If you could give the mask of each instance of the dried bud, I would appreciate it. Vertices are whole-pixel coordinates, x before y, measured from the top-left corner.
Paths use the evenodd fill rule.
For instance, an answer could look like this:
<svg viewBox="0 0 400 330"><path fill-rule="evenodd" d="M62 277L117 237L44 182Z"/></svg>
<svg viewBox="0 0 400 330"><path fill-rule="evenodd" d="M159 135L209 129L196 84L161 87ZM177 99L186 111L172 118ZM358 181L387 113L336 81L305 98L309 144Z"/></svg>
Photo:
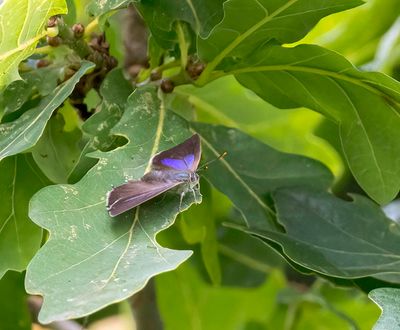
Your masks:
<svg viewBox="0 0 400 330"><path fill-rule="evenodd" d="M83 24L79 23L77 23L72 26L72 30L76 38L81 38L84 34L85 29Z"/></svg>
<svg viewBox="0 0 400 330"><path fill-rule="evenodd" d="M36 68L40 68L47 67L49 64L50 66L50 61L49 61L45 59L40 59L42 60L38 60L36 66L38 67Z"/></svg>
<svg viewBox="0 0 400 330"><path fill-rule="evenodd" d="M111 69L117 67L118 63L117 59L115 57L111 56L109 56L108 59L108 67Z"/></svg>
<svg viewBox="0 0 400 330"><path fill-rule="evenodd" d="M163 79L165 80L162 80L160 85L161 89L164 93L171 93L174 89L175 86L174 85L173 81L172 81L168 79Z"/></svg>
<svg viewBox="0 0 400 330"><path fill-rule="evenodd" d="M133 77L131 78L136 78L141 70L142 70L142 66L138 64L134 64L132 65L128 68L128 72L129 76Z"/></svg>
<svg viewBox="0 0 400 330"><path fill-rule="evenodd" d="M72 77L76 72L76 70L74 70L71 68L68 67L64 69L64 81L65 81Z"/></svg>
<svg viewBox="0 0 400 330"><path fill-rule="evenodd" d="M108 50L110 46L108 42L104 41L101 42L101 47L106 50Z"/></svg>
<svg viewBox="0 0 400 330"><path fill-rule="evenodd" d="M55 37L47 36L47 42L49 46L55 47L59 46L62 42L62 39L60 37L56 36Z"/></svg>
<svg viewBox="0 0 400 330"><path fill-rule="evenodd" d="M161 73L159 71L155 70L151 72L150 76L150 80L152 81L156 81L161 79L162 77Z"/></svg>
<svg viewBox="0 0 400 330"><path fill-rule="evenodd" d="M57 16L53 16L49 18L47 25L47 27L55 27L57 24L58 18Z"/></svg>
<svg viewBox="0 0 400 330"><path fill-rule="evenodd" d="M204 63L199 62L197 63L192 63L188 64L187 69L186 69L190 77L194 79L198 78L199 76L203 71L205 67Z"/></svg>

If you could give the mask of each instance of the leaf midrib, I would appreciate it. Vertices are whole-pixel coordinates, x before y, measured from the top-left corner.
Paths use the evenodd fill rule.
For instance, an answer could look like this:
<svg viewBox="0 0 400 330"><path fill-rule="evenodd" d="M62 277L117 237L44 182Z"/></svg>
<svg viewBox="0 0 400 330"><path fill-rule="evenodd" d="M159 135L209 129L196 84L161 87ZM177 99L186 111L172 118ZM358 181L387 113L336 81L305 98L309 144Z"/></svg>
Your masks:
<svg viewBox="0 0 400 330"><path fill-rule="evenodd" d="M363 88L379 96L384 98L388 98L392 101L398 105L400 105L400 102L390 96L368 84L359 79L348 76L335 72L327 70L313 68L302 66L280 65L262 65L264 66L250 67L233 70L227 73L233 75L249 73L256 73L272 71L291 71L298 72L311 73L316 74L322 76L327 76L336 79L346 81ZM400 116L396 110L395 112Z"/></svg>
<svg viewBox="0 0 400 330"><path fill-rule="evenodd" d="M228 170L234 177L245 189L250 195L257 203L259 205L268 213L275 214L273 210L269 208L267 204L264 203L256 193L251 188L230 165L226 160L222 158L220 161ZM207 141L203 136L201 136L202 140L207 146L216 156L220 156L220 155L215 149L212 145L211 142Z"/></svg>

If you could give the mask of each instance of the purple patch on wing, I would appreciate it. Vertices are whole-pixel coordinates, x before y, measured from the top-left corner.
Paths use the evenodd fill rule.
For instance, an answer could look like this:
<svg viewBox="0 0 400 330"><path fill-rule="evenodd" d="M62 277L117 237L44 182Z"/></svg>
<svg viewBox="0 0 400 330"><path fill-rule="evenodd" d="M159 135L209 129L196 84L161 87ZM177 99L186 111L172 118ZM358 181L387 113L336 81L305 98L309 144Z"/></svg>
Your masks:
<svg viewBox="0 0 400 330"><path fill-rule="evenodd" d="M170 167L176 170L185 170L187 169L187 165L185 164L184 160L179 159L165 158L166 159L162 159L161 162L162 164L168 167Z"/></svg>
<svg viewBox="0 0 400 330"><path fill-rule="evenodd" d="M184 160L188 168L191 168L193 164L195 158L194 154L188 154L188 155L184 157Z"/></svg>
<svg viewBox="0 0 400 330"><path fill-rule="evenodd" d="M161 160L161 163L165 166L170 167L176 170L183 170L181 171L189 170L193 164L195 158L193 154L190 154L181 159L165 158Z"/></svg>

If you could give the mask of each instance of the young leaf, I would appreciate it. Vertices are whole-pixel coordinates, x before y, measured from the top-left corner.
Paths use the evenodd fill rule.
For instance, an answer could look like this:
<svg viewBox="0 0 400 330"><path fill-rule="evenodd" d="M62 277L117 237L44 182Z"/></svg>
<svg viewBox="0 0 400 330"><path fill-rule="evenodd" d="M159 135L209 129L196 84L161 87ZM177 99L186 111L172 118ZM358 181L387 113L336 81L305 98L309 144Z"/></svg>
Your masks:
<svg viewBox="0 0 400 330"><path fill-rule="evenodd" d="M266 0L229 0L224 3L224 18L211 32L205 39L198 38L198 50L200 58L209 64L197 83L203 84L208 76L221 62L226 57L244 58L250 54L256 49L272 40L281 44L294 42L304 37L320 19L332 13L352 8L363 3L359 0L327 0L322 2L318 0L278 0L274 1Z"/></svg>
<svg viewBox="0 0 400 330"><path fill-rule="evenodd" d="M340 55L317 46L302 45L294 48L270 47L256 53L233 72L240 83L249 88L269 102L281 108L292 108L304 106L317 111L339 123L342 146L350 168L360 186L377 202L384 204L393 199L400 189L400 144L396 142L400 140L400 83L382 74L359 71Z"/></svg>
<svg viewBox="0 0 400 330"><path fill-rule="evenodd" d="M49 183L37 167L30 155L18 155L7 159L0 161L0 195L2 203L0 210L0 278L4 275L7 270L23 271L40 246L43 231L28 219L28 206L30 198L41 188Z"/></svg>
<svg viewBox="0 0 400 330"><path fill-rule="evenodd" d="M65 0L54 0L50 1L44 0L4 0L0 7L0 25L2 28L0 32L0 89L15 80L20 79L18 71L18 64L32 54L39 40L46 35L45 27L48 19L52 16L68 13Z"/></svg>
<svg viewBox="0 0 400 330"><path fill-rule="evenodd" d="M64 101L72 92L79 79L91 68L95 65L85 60L78 71L69 79L61 85L56 88L53 92L41 100L38 106L26 112L16 120L12 122L0 125L0 160L8 156L20 153L28 149L36 144L45 129L47 122L50 118L54 110L61 105Z"/></svg>
<svg viewBox="0 0 400 330"><path fill-rule="evenodd" d="M400 289L388 288L380 288L372 291L368 294L369 298L375 302L381 309L382 313L379 319L375 325L373 330L381 330L396 329L400 328Z"/></svg>
<svg viewBox="0 0 400 330"><path fill-rule="evenodd" d="M167 49L172 48L174 43L176 43L178 38L174 29L173 23L177 21L184 21L190 24L193 30L197 35L206 36L211 30L223 17L223 3L227 0L198 0L194 1L190 0L166 1L161 0L151 1L141 0L136 5L142 14L152 33L152 35L160 45Z"/></svg>
<svg viewBox="0 0 400 330"><path fill-rule="evenodd" d="M227 156L219 161L212 164L204 175L216 188L228 196L241 213L247 226L251 227L273 229L277 228L273 222L273 212L267 204L265 198L270 193L277 188L300 185L319 187L326 190L331 183L332 177L329 171L321 164L316 161L301 156L286 154L278 151L235 129L195 123L191 126L201 135L203 144L203 152L206 159L212 159L217 157L226 150Z"/></svg>
<svg viewBox="0 0 400 330"><path fill-rule="evenodd" d="M21 75L23 80L19 80L15 81L8 86L7 87L0 96L0 107L4 107L4 115L10 114L18 110L28 101L39 94L45 96L51 93L57 86L57 81L60 75L61 68L54 67L46 67L44 68L36 69Z"/></svg>
<svg viewBox="0 0 400 330"><path fill-rule="evenodd" d="M96 151L91 156L99 158L99 162L76 185L58 185L45 188L35 195L31 201L30 216L35 222L50 231L50 238L33 259L27 269L26 282L26 290L32 294L44 295L44 303L39 316L40 321L46 323L56 320L79 317L87 315L108 305L125 299L141 289L153 275L174 269L191 255L191 251L181 251L164 248L155 241L156 234L171 225L179 211L188 208L194 200L193 194L187 194L179 208L179 194L167 193L115 218L110 218L106 209L106 195L113 185L123 184L124 179L139 179L149 167L151 157L161 150L165 150L181 142L191 135L186 123L171 112L166 112L163 104L159 102L155 89L137 90L130 98L122 118L111 132L126 137L130 143L109 152Z"/></svg>
<svg viewBox="0 0 400 330"><path fill-rule="evenodd" d="M335 277L348 278L362 277L385 273L400 273L400 251L398 242L400 238L400 226L386 217L378 206L366 198L353 195L353 202L343 201L327 193L304 187L287 189L279 189L273 195L277 212L278 220L286 232L254 230L245 230L265 240L278 243L283 248L283 253L293 261L316 272Z"/></svg>
<svg viewBox="0 0 400 330"><path fill-rule="evenodd" d="M90 15L99 16L116 9L126 7L130 4L134 3L142 15L147 25L152 33L152 37L156 39L158 43L166 49L172 48L177 41L177 36L172 23L179 21L184 21L190 24L193 30L198 34L207 35L211 30L223 17L222 5L225 0L179 0L169 1L157 0L153 1L143 0L106 0L101 2L92 0L87 8Z"/></svg>

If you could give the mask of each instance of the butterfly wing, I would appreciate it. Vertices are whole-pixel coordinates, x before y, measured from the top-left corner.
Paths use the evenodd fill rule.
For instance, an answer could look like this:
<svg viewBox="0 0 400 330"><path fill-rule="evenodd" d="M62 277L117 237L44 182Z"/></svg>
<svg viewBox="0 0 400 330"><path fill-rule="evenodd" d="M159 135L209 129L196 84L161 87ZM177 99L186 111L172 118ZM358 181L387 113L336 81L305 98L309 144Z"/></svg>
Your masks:
<svg viewBox="0 0 400 330"><path fill-rule="evenodd" d="M130 181L130 182L114 188L107 194L107 208L110 216L114 217L147 201L180 184L180 182L166 181L168 182L148 181L150 182L142 181Z"/></svg>
<svg viewBox="0 0 400 330"><path fill-rule="evenodd" d="M172 148L159 153L154 156L152 160L152 168L159 170L167 170L188 171L195 172L198 166L200 160L201 154L201 149L200 138L198 134L194 134L194 135L182 143Z"/></svg>

